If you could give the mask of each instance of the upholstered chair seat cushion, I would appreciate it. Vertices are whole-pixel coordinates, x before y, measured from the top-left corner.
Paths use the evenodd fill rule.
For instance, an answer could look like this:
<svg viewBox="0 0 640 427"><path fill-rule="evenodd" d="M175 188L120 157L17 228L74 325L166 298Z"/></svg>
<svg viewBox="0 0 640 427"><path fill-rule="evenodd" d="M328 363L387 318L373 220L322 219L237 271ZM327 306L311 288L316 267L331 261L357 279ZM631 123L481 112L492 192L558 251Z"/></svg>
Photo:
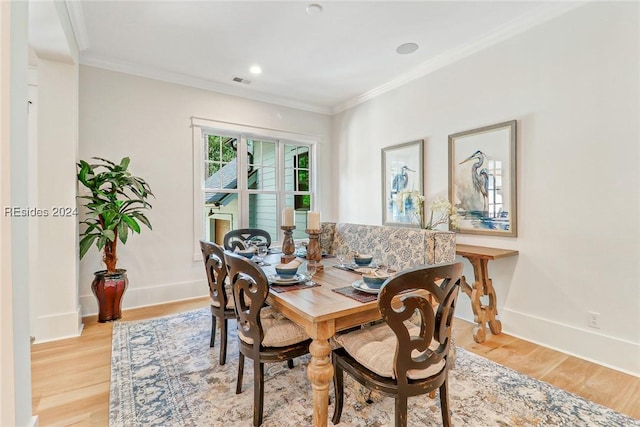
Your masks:
<svg viewBox="0 0 640 427"><path fill-rule="evenodd" d="M266 347L282 347L287 346L308 340L309 338L304 329L284 316L279 312L270 307L263 307L261 311L261 322L264 335L262 345ZM240 327L238 332L240 339L250 345L253 344L253 338L244 335Z"/></svg>
<svg viewBox="0 0 640 427"><path fill-rule="evenodd" d="M358 362L370 370L383 377L396 378L393 370L397 341L396 335L386 323L376 325L339 335L335 337L335 341L340 345ZM445 360L439 362L423 370L409 370L406 375L411 379L423 379L439 373L445 366ZM411 336L419 335L420 328L413 323L405 322ZM439 344L433 340L431 348L436 349ZM414 350L414 356L419 355Z"/></svg>

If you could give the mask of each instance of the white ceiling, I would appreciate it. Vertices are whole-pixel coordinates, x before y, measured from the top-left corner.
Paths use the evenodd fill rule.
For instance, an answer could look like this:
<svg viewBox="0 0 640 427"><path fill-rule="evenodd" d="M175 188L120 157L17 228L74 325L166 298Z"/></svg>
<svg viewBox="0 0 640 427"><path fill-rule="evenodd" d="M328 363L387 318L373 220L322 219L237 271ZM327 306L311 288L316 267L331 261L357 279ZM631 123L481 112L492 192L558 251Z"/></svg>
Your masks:
<svg viewBox="0 0 640 427"><path fill-rule="evenodd" d="M354 1L105 1L67 0L66 4L80 52L81 63L216 91L329 114L335 113L476 51L527 29L575 6L568 2L516 1ZM415 42L421 47L411 55L400 55L395 52L396 46L408 42ZM323 13L309 15L305 9L311 2L322 5ZM258 63L264 72L257 76L250 74L249 67ZM251 84L232 82L234 77L249 79Z"/></svg>

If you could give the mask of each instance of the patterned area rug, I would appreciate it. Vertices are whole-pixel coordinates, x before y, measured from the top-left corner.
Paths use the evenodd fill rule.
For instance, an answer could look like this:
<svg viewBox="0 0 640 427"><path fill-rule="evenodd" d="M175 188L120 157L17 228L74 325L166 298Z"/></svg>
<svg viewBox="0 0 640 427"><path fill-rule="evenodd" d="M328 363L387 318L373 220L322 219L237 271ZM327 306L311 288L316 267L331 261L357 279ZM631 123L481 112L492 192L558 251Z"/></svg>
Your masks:
<svg viewBox="0 0 640 427"><path fill-rule="evenodd" d="M114 323L110 405L110 427L153 426L251 426L253 401L252 364L248 359L245 368L243 393L235 395L235 381L237 373L237 343L235 323L231 322L227 362L224 366L218 366L219 336L215 348L209 348L211 318L208 308L160 318L134 322ZM533 379L459 348L455 368L450 373L450 394L453 426L640 426L640 422L540 381ZM306 375L308 357L296 359L294 369L289 370L284 363L265 365L264 426L310 426L312 422L312 394ZM340 426L393 426L394 399L374 395L369 396L345 374L345 403ZM423 396L409 399L409 426L442 426L438 400ZM329 406L329 419L333 412L333 405Z"/></svg>

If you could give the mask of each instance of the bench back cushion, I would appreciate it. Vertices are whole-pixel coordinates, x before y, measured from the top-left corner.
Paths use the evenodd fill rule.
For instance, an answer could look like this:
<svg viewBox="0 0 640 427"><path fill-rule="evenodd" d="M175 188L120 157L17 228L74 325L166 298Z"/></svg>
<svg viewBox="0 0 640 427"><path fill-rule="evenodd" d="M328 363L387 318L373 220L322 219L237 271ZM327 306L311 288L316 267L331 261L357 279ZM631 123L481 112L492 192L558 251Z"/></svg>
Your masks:
<svg viewBox="0 0 640 427"><path fill-rule="evenodd" d="M391 266L396 269L401 269L426 264L439 264L453 262L455 258L455 233L446 231L357 224L325 222L321 224L320 244L323 251L330 254L345 253L352 251L373 254L375 262Z"/></svg>
<svg viewBox="0 0 640 427"><path fill-rule="evenodd" d="M387 265L397 270L407 268L411 266L422 265L426 263L425 244L425 236L419 229L378 226L342 223L336 225L336 231L334 237L334 251L345 253L351 250L361 253L372 254L375 263Z"/></svg>
<svg viewBox="0 0 640 427"><path fill-rule="evenodd" d="M425 234L427 264L441 264L454 262L456 255L456 234L450 231L432 230L422 230Z"/></svg>

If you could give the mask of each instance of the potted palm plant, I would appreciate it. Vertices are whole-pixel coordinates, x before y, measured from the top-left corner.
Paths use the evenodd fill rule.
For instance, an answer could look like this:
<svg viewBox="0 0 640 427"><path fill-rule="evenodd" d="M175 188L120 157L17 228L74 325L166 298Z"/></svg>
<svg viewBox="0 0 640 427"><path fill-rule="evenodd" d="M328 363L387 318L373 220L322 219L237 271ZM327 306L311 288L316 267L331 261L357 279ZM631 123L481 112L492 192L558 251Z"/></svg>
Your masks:
<svg viewBox="0 0 640 427"><path fill-rule="evenodd" d="M81 260L94 244L103 255L102 260L107 269L94 272L95 277L92 283L92 290L98 301L99 308L98 321L103 322L118 320L121 316L121 300L128 283L126 270L116 268L118 240L125 244L131 232L140 234L141 224L151 229L151 225L144 212L152 207L147 200L153 195L149 186L144 179L132 175L129 169L130 158L126 157L117 164L106 159L94 157L99 163L91 164L83 160L78 163L78 181L91 193L77 196L85 200L86 216L80 223L86 227L80 232L79 254Z"/></svg>

